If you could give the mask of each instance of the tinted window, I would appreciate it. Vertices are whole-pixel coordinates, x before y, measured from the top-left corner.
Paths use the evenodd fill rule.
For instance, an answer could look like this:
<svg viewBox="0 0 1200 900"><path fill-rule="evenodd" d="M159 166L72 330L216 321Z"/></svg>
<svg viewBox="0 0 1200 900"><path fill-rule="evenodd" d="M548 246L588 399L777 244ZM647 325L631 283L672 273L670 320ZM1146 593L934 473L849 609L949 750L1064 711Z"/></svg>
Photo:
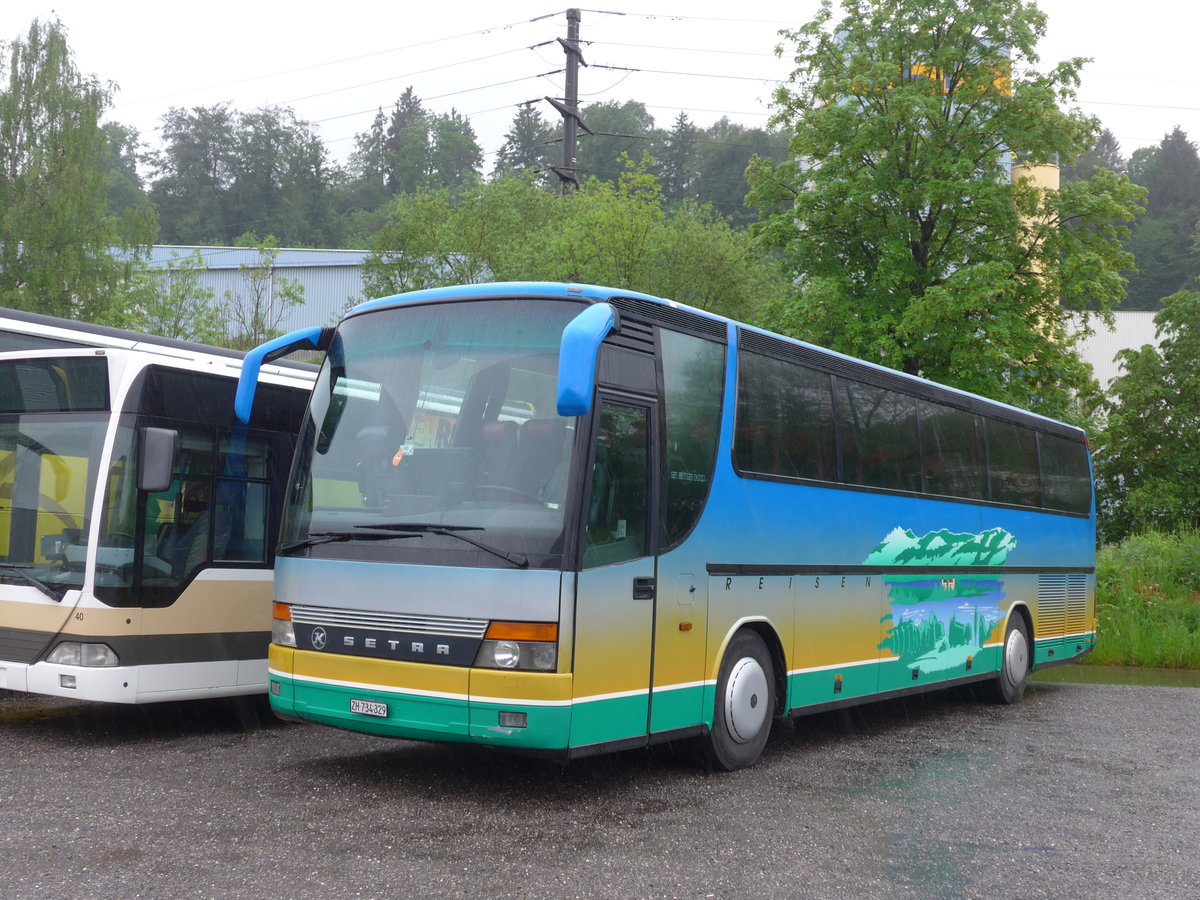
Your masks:
<svg viewBox="0 0 1200 900"><path fill-rule="evenodd" d="M1042 434L1041 439L1041 465L1044 507L1078 513L1089 513L1091 504L1091 483L1087 451L1084 444L1055 436Z"/></svg>
<svg viewBox="0 0 1200 900"><path fill-rule="evenodd" d="M1032 430L1015 424L990 419L986 421L991 499L997 502L1028 506L1041 506L1040 482L1036 434Z"/></svg>
<svg viewBox="0 0 1200 900"><path fill-rule="evenodd" d="M734 450L735 465L742 471L779 476L834 481L837 476L830 376L795 364L744 351L740 357L737 422Z"/></svg>
<svg viewBox="0 0 1200 900"><path fill-rule="evenodd" d="M838 382L839 411L843 464L843 480L852 484L915 492L921 490L921 467L917 439L916 402L913 398L880 388L840 378Z"/></svg>
<svg viewBox="0 0 1200 900"><path fill-rule="evenodd" d="M724 347L713 342L663 329L661 335L667 453L667 472L664 517L664 545L672 545L691 531L702 510L715 464L723 394Z"/></svg>
<svg viewBox="0 0 1200 900"><path fill-rule="evenodd" d="M19 360L0 362L0 412L104 411L108 409L108 388L107 359L103 357L66 357Z"/></svg>
<svg viewBox="0 0 1200 900"><path fill-rule="evenodd" d="M978 415L959 409L922 400L921 405L922 414L921 436L926 483L926 489L929 493L973 499L984 499L986 487L981 423Z"/></svg>

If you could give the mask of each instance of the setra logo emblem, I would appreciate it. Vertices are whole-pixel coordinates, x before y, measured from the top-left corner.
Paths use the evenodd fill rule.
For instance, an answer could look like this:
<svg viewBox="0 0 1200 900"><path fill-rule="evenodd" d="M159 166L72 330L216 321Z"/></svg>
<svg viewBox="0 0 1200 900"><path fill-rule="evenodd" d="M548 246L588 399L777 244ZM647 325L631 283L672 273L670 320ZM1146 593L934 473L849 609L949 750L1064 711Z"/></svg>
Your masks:
<svg viewBox="0 0 1200 900"><path fill-rule="evenodd" d="M321 650L325 647L327 640L326 632L323 628L318 626L311 632L311 642L314 649Z"/></svg>

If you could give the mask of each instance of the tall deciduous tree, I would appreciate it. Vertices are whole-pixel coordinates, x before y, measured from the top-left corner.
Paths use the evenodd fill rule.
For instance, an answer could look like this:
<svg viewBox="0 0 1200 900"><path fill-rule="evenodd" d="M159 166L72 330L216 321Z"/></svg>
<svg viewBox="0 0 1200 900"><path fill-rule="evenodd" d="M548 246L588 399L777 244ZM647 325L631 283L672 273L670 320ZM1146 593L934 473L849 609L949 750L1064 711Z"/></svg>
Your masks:
<svg viewBox="0 0 1200 900"><path fill-rule="evenodd" d="M736 225L744 227L757 219L757 215L745 204L748 190L747 169L754 159L781 162L788 157L788 136L785 132L743 126L723 117L701 133L698 147L697 170L693 187L695 200L711 206Z"/></svg>
<svg viewBox="0 0 1200 900"><path fill-rule="evenodd" d="M1122 351L1119 356L1125 373L1113 382L1106 427L1098 442L1095 460L1102 538L1114 542L1137 530L1200 528L1200 372L1195 361L1200 358L1200 292L1182 291L1163 300L1163 308L1155 317L1160 345Z"/></svg>
<svg viewBox="0 0 1200 900"><path fill-rule="evenodd" d="M622 103L611 101L589 105L583 112L584 121L595 134L580 133L577 152L577 166L583 176L589 176L615 184L624 172L623 154L639 158L649 139L655 136L653 117L642 103L629 100Z"/></svg>
<svg viewBox="0 0 1200 900"><path fill-rule="evenodd" d="M229 243L245 231L270 232L285 244L296 246L326 245L334 241L332 199L330 192L332 177L325 148L308 123L298 119L290 108L266 107L245 114L223 105L171 110L163 118L164 149L154 156L155 181L150 195L160 210L163 243Z"/></svg>
<svg viewBox="0 0 1200 900"><path fill-rule="evenodd" d="M158 206L161 225L160 241L170 244L224 243L241 231L230 210L230 194L237 169L237 115L226 103L208 107L172 108L162 118L162 149L153 156L151 200Z"/></svg>
<svg viewBox="0 0 1200 900"><path fill-rule="evenodd" d="M590 282L660 294L671 299L745 319L754 319L763 305L784 292L771 270L751 258L749 236L695 203L665 209L660 188L644 162L634 167L621 160L624 173L616 184L586 178L580 190L561 197L540 187L529 177L501 176L459 192L429 191L398 197L364 267L368 294L379 295L434 286L494 280L542 280Z"/></svg>
<svg viewBox="0 0 1200 900"><path fill-rule="evenodd" d="M1120 246L1116 221L1133 217L1141 191L1123 177L1105 171L1050 191L1009 173L1010 152L1033 166L1076 156L1091 145L1094 121L1069 108L1084 60L1073 59L1038 73L1036 50L1047 20L1031 1L1019 0L967 3L956 0L845 0L839 22L831 0L824 0L816 19L788 37L795 46L796 71L776 97L777 120L794 132L789 161L755 167L751 197L765 215L755 232L762 250L783 255L798 287L778 316L778 324L819 343L899 369L1055 415L1071 414L1074 394L1095 384L1068 337L1067 313L1091 303L1106 311L1124 295L1120 270L1131 262Z"/></svg>
<svg viewBox="0 0 1200 900"><path fill-rule="evenodd" d="M236 232L272 233L281 244L288 246L327 246L332 240L331 206L328 192L330 176L326 149L309 124L297 118L291 108L265 107L238 117L229 213L231 225Z"/></svg>
<svg viewBox="0 0 1200 900"><path fill-rule="evenodd" d="M0 59L0 305L78 319L120 323L123 319L123 298L132 281L138 248L154 241L154 217L143 204L116 216L109 213L106 161L110 146L99 121L110 100L109 90L93 77L82 75L77 69L61 23L35 20L24 38L5 44Z"/></svg>

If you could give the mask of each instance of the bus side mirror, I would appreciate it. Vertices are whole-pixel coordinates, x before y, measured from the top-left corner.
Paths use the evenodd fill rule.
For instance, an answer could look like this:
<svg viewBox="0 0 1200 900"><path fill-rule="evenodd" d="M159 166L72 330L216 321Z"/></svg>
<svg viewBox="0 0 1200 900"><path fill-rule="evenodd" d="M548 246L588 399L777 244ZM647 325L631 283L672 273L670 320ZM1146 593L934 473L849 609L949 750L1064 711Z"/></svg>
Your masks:
<svg viewBox="0 0 1200 900"><path fill-rule="evenodd" d="M598 355L601 343L616 327L616 312L608 303L598 303L588 307L567 324L561 337L557 393L557 410L560 416L569 417L585 415L590 412L595 386Z"/></svg>
<svg viewBox="0 0 1200 900"><path fill-rule="evenodd" d="M179 432L173 429L146 427L141 430L141 451L138 458L138 490L154 493L167 490L172 484L175 455Z"/></svg>
<svg viewBox="0 0 1200 900"><path fill-rule="evenodd" d="M322 351L329 349L335 331L333 327L314 326L296 331L267 342L247 352L244 358L235 396L234 410L237 417L243 424L249 424L261 366L296 350L307 349Z"/></svg>

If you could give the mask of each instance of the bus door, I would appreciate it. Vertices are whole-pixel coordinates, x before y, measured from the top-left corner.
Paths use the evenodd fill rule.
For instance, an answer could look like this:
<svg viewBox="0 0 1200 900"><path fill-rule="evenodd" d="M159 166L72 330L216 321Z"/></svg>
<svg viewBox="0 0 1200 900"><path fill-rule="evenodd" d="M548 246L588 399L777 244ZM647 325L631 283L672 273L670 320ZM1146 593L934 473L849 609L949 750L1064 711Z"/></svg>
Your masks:
<svg viewBox="0 0 1200 900"><path fill-rule="evenodd" d="M653 553L654 473L657 404L652 400L601 393L596 402L588 484L584 495L582 557L576 592L573 692L574 696L570 745L574 747L644 737L648 732L656 595L657 560Z"/></svg>

